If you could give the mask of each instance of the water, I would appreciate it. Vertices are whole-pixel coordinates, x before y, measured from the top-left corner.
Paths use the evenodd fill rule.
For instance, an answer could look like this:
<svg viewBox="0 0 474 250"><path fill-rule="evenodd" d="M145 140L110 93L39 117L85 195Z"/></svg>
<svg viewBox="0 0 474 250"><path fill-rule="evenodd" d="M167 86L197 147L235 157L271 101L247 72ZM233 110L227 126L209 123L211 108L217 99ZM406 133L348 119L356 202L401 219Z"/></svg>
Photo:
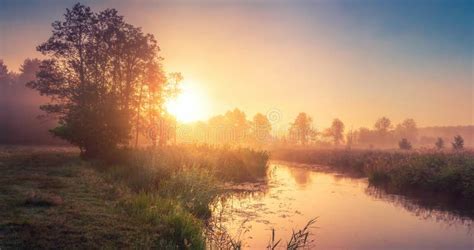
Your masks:
<svg viewBox="0 0 474 250"><path fill-rule="evenodd" d="M311 219L317 217L312 233L313 242L310 248L327 249L474 249L474 238L472 230L473 221L454 212L433 206L423 207L425 203L412 201L403 196L390 195L381 190L369 186L366 178L354 178L309 167L296 166L290 163L271 163L267 184L257 184L235 187L242 189L250 189L254 191L236 192L227 196L214 216L219 218L232 237L241 239L247 249L265 249L271 236L271 228L276 229L276 239L282 238L282 244L286 243L293 229L300 229Z"/></svg>

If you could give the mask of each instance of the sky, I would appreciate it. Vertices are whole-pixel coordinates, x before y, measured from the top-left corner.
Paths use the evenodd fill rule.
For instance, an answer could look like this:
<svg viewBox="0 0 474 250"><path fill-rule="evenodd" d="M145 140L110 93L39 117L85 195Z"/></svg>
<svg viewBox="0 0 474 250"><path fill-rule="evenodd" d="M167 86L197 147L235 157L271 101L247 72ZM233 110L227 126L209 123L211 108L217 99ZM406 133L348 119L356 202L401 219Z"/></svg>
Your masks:
<svg viewBox="0 0 474 250"><path fill-rule="evenodd" d="M211 0L145 1L95 0L97 1L80 1L98 11L108 8L115 8L133 25L142 27L145 32L154 34L160 46L166 71L179 71L184 75L186 88L195 90L200 110L194 118L204 119L237 107L246 112L249 118L258 112L277 116L274 126L286 126L300 112L306 112L312 117L316 128L328 127L334 118L340 118L348 128L371 127L378 117L387 116L396 124L407 118L414 118L420 126L447 125L474 125L474 89L473 42L474 1L399 0L303 1L266 0L242 1ZM29 0L0 0L0 58L15 71L26 57L42 57L34 48L50 36L52 21L63 19L62 14L77 1Z"/></svg>

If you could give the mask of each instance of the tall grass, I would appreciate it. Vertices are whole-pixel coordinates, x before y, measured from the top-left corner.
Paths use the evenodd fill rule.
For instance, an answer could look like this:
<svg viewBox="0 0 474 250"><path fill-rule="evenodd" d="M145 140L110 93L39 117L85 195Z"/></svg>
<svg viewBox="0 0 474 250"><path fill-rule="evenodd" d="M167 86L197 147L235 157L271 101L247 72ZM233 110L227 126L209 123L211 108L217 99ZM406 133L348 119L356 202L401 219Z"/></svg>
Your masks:
<svg viewBox="0 0 474 250"><path fill-rule="evenodd" d="M281 150L272 152L272 156L276 159L311 164L320 164L332 166L340 170L357 172L369 177L369 182L373 184L390 184L402 191L407 191L411 189L448 193L466 199L470 199L474 198L474 152L469 151L457 152L425 151L414 151L410 152L396 151L346 150Z"/></svg>
<svg viewBox="0 0 474 250"><path fill-rule="evenodd" d="M126 212L135 219L141 221L144 225L156 228L157 236L155 242L155 247L169 249L205 249L205 241L203 237L203 227L202 222L181 206L180 203L172 199L167 199L155 194L147 193L140 193L123 200L121 205Z"/></svg>
<svg viewBox="0 0 474 250"><path fill-rule="evenodd" d="M239 182L252 181L266 177L268 156L266 152L255 151L250 149L189 145L187 146L171 146L154 149L128 150L121 150L110 153L103 162L99 162L95 165L113 185L122 186L129 191L120 206L131 216L156 230L158 240L154 243L157 248L201 249L205 247L204 221L211 217L211 206L220 192L221 183L226 181Z"/></svg>
<svg viewBox="0 0 474 250"><path fill-rule="evenodd" d="M105 159L108 165L112 165L117 164L129 166L144 166L153 168L165 172L159 173L166 175L191 167L208 171L217 177L219 180L237 182L254 181L265 177L269 158L269 154L264 151L259 151L247 148L234 148L218 146L202 145L179 145L177 146L168 146L163 148L136 150L122 150L111 152Z"/></svg>

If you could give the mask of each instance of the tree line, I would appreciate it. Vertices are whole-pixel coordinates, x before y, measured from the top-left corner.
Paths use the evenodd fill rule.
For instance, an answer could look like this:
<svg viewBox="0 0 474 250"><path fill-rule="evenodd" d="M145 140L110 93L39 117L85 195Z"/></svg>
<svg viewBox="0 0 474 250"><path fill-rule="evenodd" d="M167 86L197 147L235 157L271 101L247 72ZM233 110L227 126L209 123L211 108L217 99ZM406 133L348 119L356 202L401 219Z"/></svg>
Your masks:
<svg viewBox="0 0 474 250"><path fill-rule="evenodd" d="M178 129L178 141L183 142L205 143L212 144L245 145L260 147L269 146L310 146L374 148L391 148L398 147L404 150L410 150L419 139L417 123L412 119L406 119L394 127L388 117L382 117L376 120L372 129L362 128L347 131L344 122L337 118L333 120L330 127L319 130L315 128L312 117L304 112L299 113L289 125L287 132L282 135L278 134L268 116L261 113L255 114L251 119L247 119L246 113L238 109L234 109L223 114L212 117L206 122L201 121L192 124L180 125ZM456 150L464 149L464 139L458 135L453 137L452 148ZM431 146L441 150L447 147L444 138L439 137Z"/></svg>

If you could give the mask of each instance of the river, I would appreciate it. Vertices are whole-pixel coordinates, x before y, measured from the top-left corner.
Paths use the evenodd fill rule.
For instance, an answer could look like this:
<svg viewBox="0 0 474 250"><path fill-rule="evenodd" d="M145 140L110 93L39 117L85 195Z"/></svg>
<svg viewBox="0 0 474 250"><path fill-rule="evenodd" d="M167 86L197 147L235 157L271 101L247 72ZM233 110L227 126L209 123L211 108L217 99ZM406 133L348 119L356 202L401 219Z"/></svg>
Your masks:
<svg viewBox="0 0 474 250"><path fill-rule="evenodd" d="M312 227L310 248L325 249L474 249L473 230L473 222L470 218L451 211L439 208L435 205L429 206L430 203L416 202L400 195L388 194L382 190L369 186L367 178L353 177L332 172L320 167L280 162L271 162L266 183L256 183L235 187L238 191L227 194L213 215L222 223L233 238L241 240L245 249L265 249L271 237L271 230L275 229L276 239L283 239L279 246L284 246L292 231L302 228L311 218L317 218Z"/></svg>

